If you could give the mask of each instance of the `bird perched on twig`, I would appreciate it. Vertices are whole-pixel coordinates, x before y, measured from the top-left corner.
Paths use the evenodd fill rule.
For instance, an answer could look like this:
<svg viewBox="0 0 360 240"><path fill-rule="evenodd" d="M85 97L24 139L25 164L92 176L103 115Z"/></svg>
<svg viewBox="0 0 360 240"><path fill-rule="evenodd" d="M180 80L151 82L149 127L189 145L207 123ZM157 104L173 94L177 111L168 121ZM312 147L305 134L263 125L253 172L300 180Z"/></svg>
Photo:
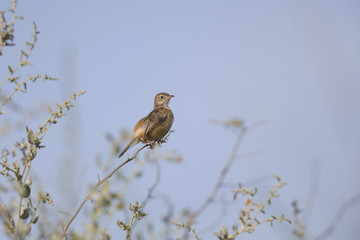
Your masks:
<svg viewBox="0 0 360 240"><path fill-rule="evenodd" d="M145 117L138 121L134 128L134 134L132 139L120 154L119 158L123 156L123 155L130 147L135 145L140 142L149 143L152 148L155 142L163 139L170 130L174 120L174 116L171 110L168 106L170 99L175 96L164 92L155 95L154 105L154 109Z"/></svg>

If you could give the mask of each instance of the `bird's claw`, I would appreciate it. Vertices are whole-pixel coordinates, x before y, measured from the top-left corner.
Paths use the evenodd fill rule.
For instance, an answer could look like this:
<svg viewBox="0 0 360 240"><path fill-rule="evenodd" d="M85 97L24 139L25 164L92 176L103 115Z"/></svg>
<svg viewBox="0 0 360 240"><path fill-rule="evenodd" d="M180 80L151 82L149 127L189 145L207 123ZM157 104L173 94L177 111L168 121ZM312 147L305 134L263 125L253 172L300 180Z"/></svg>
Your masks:
<svg viewBox="0 0 360 240"><path fill-rule="evenodd" d="M153 149L155 147L155 143L157 142L153 141L155 142L149 141L146 142L149 144L150 149Z"/></svg>

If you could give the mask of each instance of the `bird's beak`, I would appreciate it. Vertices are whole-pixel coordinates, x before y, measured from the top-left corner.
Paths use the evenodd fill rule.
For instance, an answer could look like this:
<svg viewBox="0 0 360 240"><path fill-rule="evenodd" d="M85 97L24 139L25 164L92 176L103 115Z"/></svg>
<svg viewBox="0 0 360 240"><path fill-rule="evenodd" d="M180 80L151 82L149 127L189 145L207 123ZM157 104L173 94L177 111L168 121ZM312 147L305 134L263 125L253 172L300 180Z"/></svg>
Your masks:
<svg viewBox="0 0 360 240"><path fill-rule="evenodd" d="M169 95L170 98L176 97L173 95Z"/></svg>

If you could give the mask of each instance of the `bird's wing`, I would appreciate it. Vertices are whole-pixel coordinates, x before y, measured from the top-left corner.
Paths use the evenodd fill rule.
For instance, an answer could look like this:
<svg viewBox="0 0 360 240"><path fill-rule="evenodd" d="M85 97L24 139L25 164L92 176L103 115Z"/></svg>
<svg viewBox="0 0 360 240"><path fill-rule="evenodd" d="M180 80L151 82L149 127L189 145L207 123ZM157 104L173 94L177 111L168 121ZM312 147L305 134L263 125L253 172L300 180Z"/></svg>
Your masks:
<svg viewBox="0 0 360 240"><path fill-rule="evenodd" d="M151 127L152 123L155 121L156 115L156 110L154 110L151 112L145 117L140 120L139 121L135 126L134 128L134 132L136 132L142 135L141 138L142 136L145 140L145 137ZM138 137L140 137L139 135Z"/></svg>
<svg viewBox="0 0 360 240"><path fill-rule="evenodd" d="M156 123L158 116L158 110L154 110L148 115L149 117L147 121L146 128L144 133L144 137L146 140L146 135L147 137L149 131L154 128L154 126Z"/></svg>

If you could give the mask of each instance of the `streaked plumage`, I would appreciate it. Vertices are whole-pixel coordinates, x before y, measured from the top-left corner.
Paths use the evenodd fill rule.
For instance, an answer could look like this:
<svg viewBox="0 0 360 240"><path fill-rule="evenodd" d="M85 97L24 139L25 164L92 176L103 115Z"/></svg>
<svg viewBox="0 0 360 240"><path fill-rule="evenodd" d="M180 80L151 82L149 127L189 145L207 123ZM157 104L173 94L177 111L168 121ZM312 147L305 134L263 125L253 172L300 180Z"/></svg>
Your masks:
<svg viewBox="0 0 360 240"><path fill-rule="evenodd" d="M129 143L120 154L119 158L132 146L133 146L140 142L147 143L151 143L155 141L159 141L163 139L170 130L174 120L174 116L171 110L168 106L169 101L174 96L164 92L156 95L154 102L154 109L145 117L138 121L134 128L134 135L132 139Z"/></svg>

